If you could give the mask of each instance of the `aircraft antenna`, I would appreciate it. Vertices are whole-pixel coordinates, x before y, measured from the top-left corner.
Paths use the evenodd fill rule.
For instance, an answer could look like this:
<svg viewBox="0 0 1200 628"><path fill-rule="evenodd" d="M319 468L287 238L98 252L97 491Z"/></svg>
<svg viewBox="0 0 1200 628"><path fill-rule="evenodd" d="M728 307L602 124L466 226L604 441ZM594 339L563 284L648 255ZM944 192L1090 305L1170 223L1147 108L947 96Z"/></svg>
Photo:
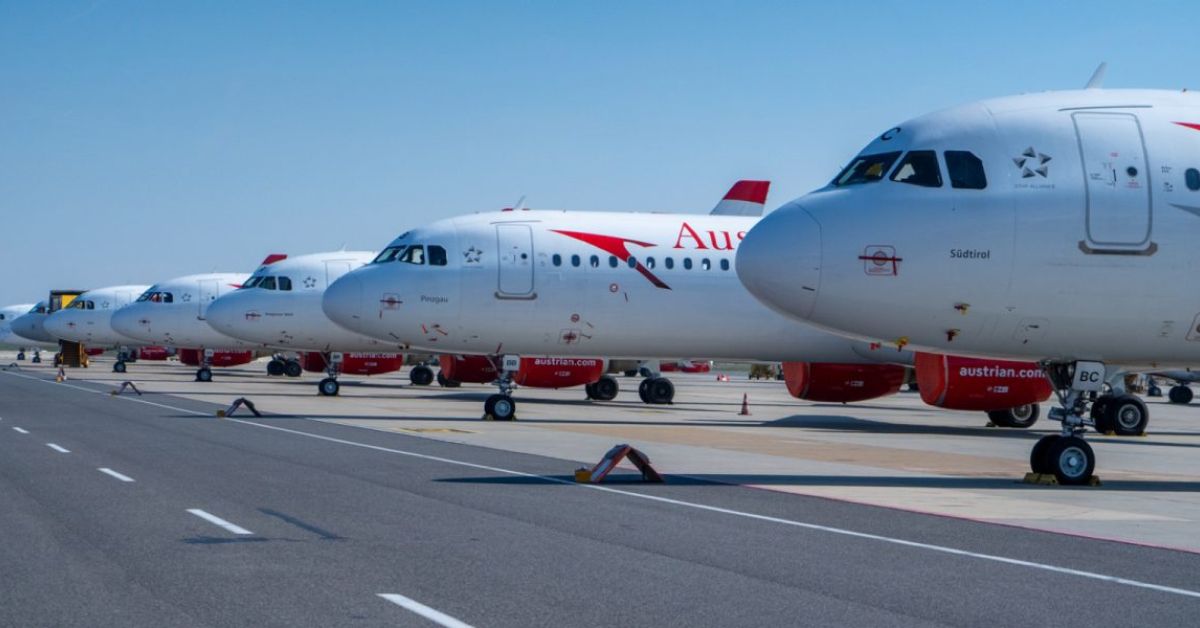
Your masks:
<svg viewBox="0 0 1200 628"><path fill-rule="evenodd" d="M526 195L522 195L518 200L514 207L514 211L521 211L525 209Z"/></svg>
<svg viewBox="0 0 1200 628"><path fill-rule="evenodd" d="M1105 76L1107 68L1107 62L1101 62L1092 75L1085 87L1085 89L1101 89Z"/></svg>

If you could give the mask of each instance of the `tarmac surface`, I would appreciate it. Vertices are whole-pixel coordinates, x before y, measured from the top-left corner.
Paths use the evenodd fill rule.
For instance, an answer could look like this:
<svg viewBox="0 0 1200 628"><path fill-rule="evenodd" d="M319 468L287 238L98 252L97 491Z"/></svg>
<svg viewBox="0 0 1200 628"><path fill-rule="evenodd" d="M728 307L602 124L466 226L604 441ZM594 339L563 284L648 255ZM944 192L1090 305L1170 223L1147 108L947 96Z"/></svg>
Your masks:
<svg viewBox="0 0 1200 628"><path fill-rule="evenodd" d="M675 375L677 404L652 408L637 402L632 378L614 403L584 402L581 390L519 390L517 423L479 421L488 386L447 389L410 387L404 374L344 381L341 398L316 397L316 376L268 379L261 363L217 371L213 383L193 383L190 367L141 361L119 376L99 360L56 384L52 367L25 364L0 372L0 561L6 572L0 591L0 626L290 626L899 625L1195 625L1200 617L1200 544L1194 538L1200 506L1200 479L1193 451L1200 443L1193 409L1152 402L1151 435L1142 439L1094 438L1104 485L1093 489L1019 485L1033 441L1052 426L1023 431L984 428L982 415L928 409L912 394L847 407L790 400L780 382L714 381L715 375ZM623 468L609 485L575 485L572 470L592 463L617 442L630 442L650 455L668 483L644 484ZM265 414L217 418L216 411L244 395ZM109 394L123 380L135 381L144 394ZM742 395L750 395L751 416L738 416Z"/></svg>

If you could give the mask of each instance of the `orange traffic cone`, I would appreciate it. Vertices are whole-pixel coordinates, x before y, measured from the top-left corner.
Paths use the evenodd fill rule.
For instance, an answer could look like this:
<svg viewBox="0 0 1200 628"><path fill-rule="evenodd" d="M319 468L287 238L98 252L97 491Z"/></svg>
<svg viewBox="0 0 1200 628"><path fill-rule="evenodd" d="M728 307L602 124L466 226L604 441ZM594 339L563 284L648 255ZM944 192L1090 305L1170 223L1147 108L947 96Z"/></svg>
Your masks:
<svg viewBox="0 0 1200 628"><path fill-rule="evenodd" d="M743 400L739 416L747 416L751 415L748 404L748 394L744 393Z"/></svg>

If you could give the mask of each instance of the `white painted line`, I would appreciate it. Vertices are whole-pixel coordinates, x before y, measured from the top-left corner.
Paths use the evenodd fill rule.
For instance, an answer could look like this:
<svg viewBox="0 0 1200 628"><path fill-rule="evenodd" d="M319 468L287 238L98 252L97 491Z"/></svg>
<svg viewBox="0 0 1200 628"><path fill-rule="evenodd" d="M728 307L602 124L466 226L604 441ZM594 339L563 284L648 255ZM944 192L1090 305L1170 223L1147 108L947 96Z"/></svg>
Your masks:
<svg viewBox="0 0 1200 628"><path fill-rule="evenodd" d="M29 432L19 427L14 426L12 429L17 432L21 434L29 434Z"/></svg>
<svg viewBox="0 0 1200 628"><path fill-rule="evenodd" d="M187 512L225 529L233 534L244 535L252 535L252 532L200 509L188 509Z"/></svg>
<svg viewBox="0 0 1200 628"><path fill-rule="evenodd" d="M557 478L374 445L320 435L282 427L227 417L223 422L246 425L355 447L510 475L530 478L618 495L771 523L953 555L1073 576L1199 599L1200 591L1173 587L1099 573L977 552L840 528L734 510L692 502L639 493L593 484L581 484ZM208 413L128 397L115 397L121 400L145 404L200 416L212 416ZM1 370L2 373L49 383L53 382L36 377ZM102 391L67 385L88 392L98 393ZM381 429L364 427L385 433L396 434ZM310 418L309 421L326 422ZM61 388L65 384L54 384Z"/></svg>
<svg viewBox="0 0 1200 628"><path fill-rule="evenodd" d="M98 472L99 471L119 480L123 482L133 482L136 481L132 478L108 468L98 468Z"/></svg>
<svg viewBox="0 0 1200 628"><path fill-rule="evenodd" d="M446 628L472 628L472 626L426 605L399 594L377 594L382 598L391 602Z"/></svg>
<svg viewBox="0 0 1200 628"><path fill-rule="evenodd" d="M47 443L46 446L60 453L70 453L70 450L62 447L54 443Z"/></svg>

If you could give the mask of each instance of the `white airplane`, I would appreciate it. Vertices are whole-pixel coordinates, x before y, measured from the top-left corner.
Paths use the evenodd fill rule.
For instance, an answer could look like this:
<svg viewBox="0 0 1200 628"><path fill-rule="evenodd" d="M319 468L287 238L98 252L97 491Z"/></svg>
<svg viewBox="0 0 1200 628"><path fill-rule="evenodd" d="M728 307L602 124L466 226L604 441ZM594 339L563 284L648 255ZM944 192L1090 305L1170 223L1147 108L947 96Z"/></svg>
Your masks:
<svg viewBox="0 0 1200 628"><path fill-rule="evenodd" d="M899 390L911 354L836 337L771 312L744 292L732 268L735 250L746 231L758 220L755 216L604 213L524 210L478 214L443 220L399 236L369 265L338 279L325 293L324 310L333 321L356 332L445 355L471 354L506 357L493 363L501 392L485 402L485 415L504 420L516 415L510 393L515 376L531 372L541 381L549 369L563 386L594 382L605 371L596 357L685 359L699 354L712 359L803 360L812 363L803 392L819 399L826 395L842 400L858 400ZM669 403L675 392L670 381L656 375L643 381L638 391L647 402ZM1001 393L995 409L1033 403L1039 399L1013 399Z"/></svg>
<svg viewBox="0 0 1200 628"><path fill-rule="evenodd" d="M254 347L317 353L313 360L321 365L313 370L325 370L327 377L317 385L321 395L337 395L339 390L338 373L375 374L400 369L402 356L397 355L398 343L379 340L348 331L329 320L322 310L322 297L329 284L352 269L365 265L376 256L371 252L336 251L289 258L265 265L256 270L240 289L221 296L209 306L206 316L208 324L221 333L251 343ZM300 362L293 361L295 366L277 359L268 364L268 372L279 375L287 368L300 369Z"/></svg>
<svg viewBox="0 0 1200 628"><path fill-rule="evenodd" d="M749 232L738 255L739 278L754 295L777 310L832 331L920 350L1042 361L1063 404L1049 415L1062 423L1062 434L1043 438L1031 453L1031 467L1037 473L1053 473L1064 483L1086 483L1093 473L1095 455L1082 437L1088 424L1105 431L1144 424L1148 414L1141 400L1121 392L1119 373L1200 365L1200 294L1187 291L1199 260L1194 237L1200 224L1200 94L1178 91L1089 89L1015 96L967 104L903 122L879 135L827 186L771 213Z"/></svg>
<svg viewBox="0 0 1200 628"><path fill-rule="evenodd" d="M39 307L46 308L44 303L37 304L22 304L7 306L0 309L0 347L17 349L17 360L26 360L25 349L34 349L35 353L33 357L33 362L41 362L40 349L56 349L57 345L50 342L38 341L27 338L16 333L12 328L15 321Z"/></svg>
<svg viewBox="0 0 1200 628"><path fill-rule="evenodd" d="M129 354L129 348L146 344L135 338L118 333L111 325L112 315L119 309L133 302L150 287L145 285L121 285L86 291L77 297L66 307L48 315L43 324L45 331L55 338L80 343L88 346L119 349L118 359L113 366L114 372L126 372L125 362Z"/></svg>
<svg viewBox="0 0 1200 628"><path fill-rule="evenodd" d="M216 332L205 320L207 308L220 296L236 290L249 276L245 273L208 273L184 276L155 284L139 296L136 301L116 311L111 318L111 325L116 332L146 344L199 350L203 356L198 365L196 380L206 382L212 379L211 366L228 366L247 363L253 359L253 344ZM181 361L190 362L181 350Z"/></svg>
<svg viewBox="0 0 1200 628"><path fill-rule="evenodd" d="M44 328L44 323L48 315L48 302L40 301L28 310L11 321L9 328L14 340L23 340L34 348L35 352L31 361L35 363L41 362L40 349L58 349L57 339L50 335Z"/></svg>

